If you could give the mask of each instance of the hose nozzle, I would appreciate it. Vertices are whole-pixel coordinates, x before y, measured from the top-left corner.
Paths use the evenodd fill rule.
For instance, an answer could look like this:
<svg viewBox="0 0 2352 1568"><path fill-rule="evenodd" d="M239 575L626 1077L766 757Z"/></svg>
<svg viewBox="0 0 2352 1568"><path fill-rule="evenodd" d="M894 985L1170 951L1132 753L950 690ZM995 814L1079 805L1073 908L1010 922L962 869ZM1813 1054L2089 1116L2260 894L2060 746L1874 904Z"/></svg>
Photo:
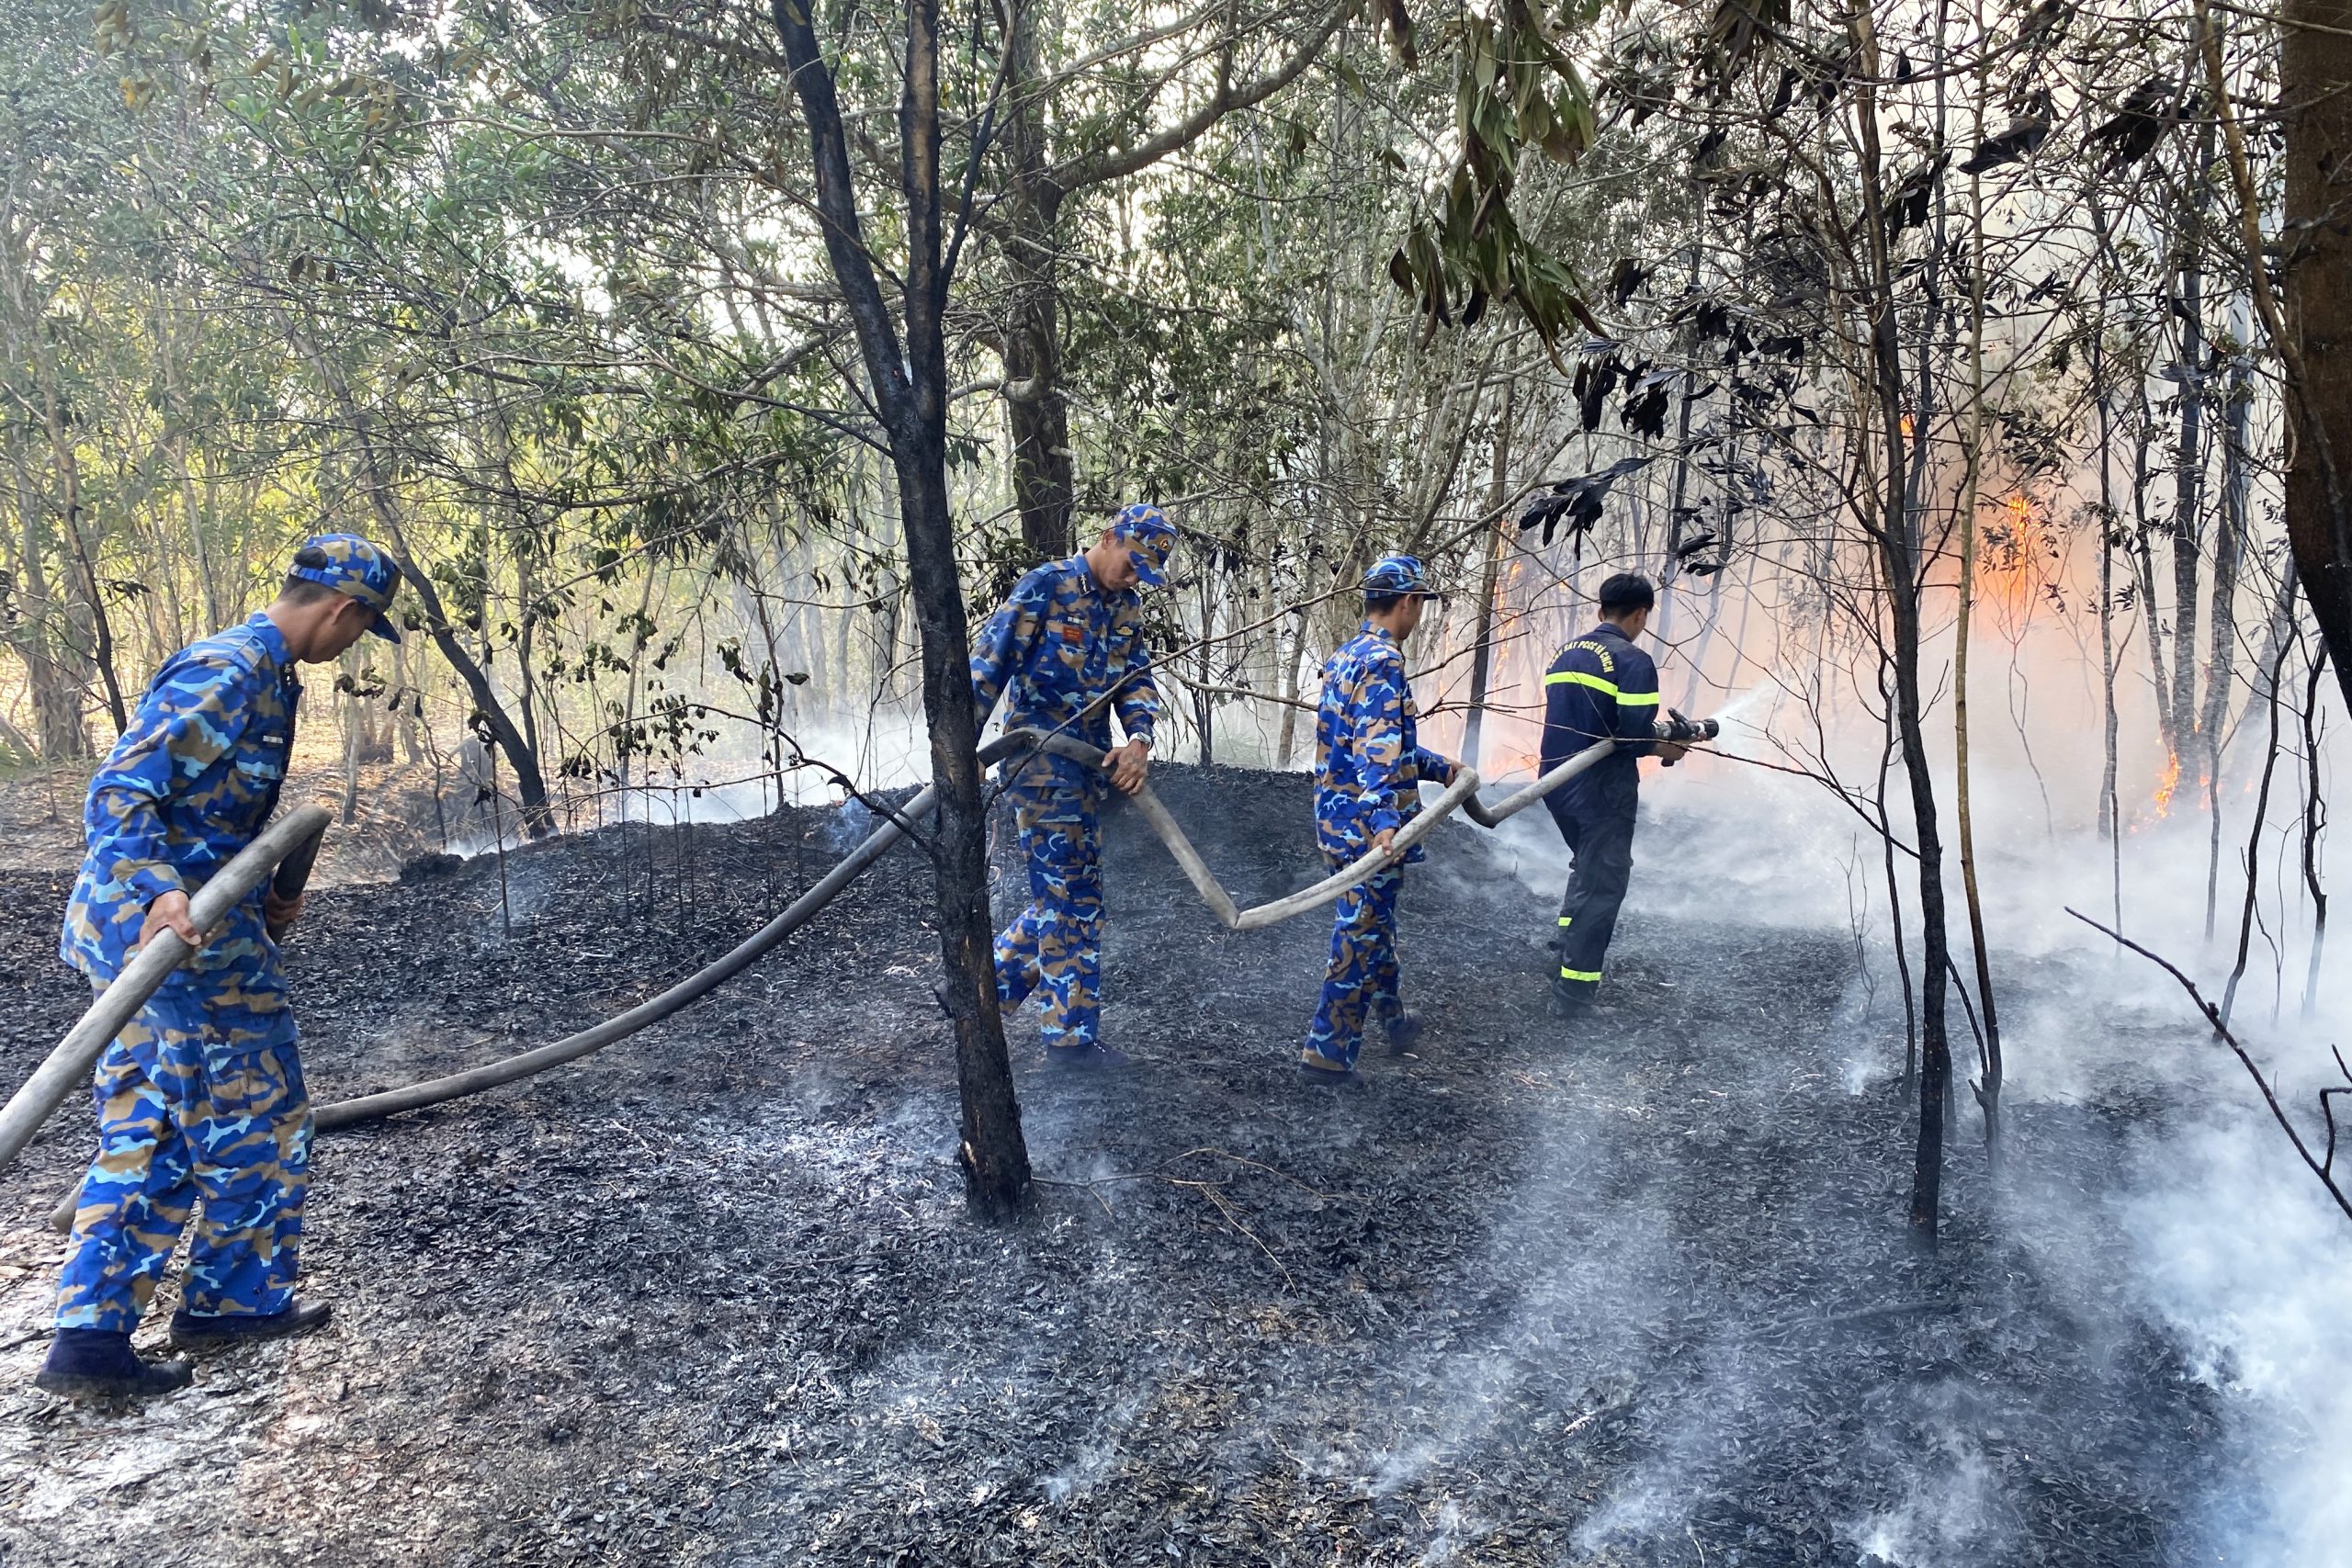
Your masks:
<svg viewBox="0 0 2352 1568"><path fill-rule="evenodd" d="M1692 719L1677 710L1668 709L1666 718L1656 721L1654 730L1655 738L1660 741L1687 745L1713 740L1720 735L1721 722L1713 718ZM1662 765L1670 766L1674 763L1668 760Z"/></svg>

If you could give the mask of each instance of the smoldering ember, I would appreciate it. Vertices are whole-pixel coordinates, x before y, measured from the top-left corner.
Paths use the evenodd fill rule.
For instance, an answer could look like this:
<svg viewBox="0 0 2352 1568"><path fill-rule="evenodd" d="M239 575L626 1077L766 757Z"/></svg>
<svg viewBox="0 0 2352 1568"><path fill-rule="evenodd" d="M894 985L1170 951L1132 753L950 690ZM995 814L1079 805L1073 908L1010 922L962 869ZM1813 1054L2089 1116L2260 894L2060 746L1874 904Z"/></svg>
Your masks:
<svg viewBox="0 0 2352 1568"><path fill-rule="evenodd" d="M2352 5L1770 0L1013 5L0 0L0 1566L590 1564L2352 1568L2352 1187L2339 1163L2352 992L2328 933L2352 666Z"/></svg>

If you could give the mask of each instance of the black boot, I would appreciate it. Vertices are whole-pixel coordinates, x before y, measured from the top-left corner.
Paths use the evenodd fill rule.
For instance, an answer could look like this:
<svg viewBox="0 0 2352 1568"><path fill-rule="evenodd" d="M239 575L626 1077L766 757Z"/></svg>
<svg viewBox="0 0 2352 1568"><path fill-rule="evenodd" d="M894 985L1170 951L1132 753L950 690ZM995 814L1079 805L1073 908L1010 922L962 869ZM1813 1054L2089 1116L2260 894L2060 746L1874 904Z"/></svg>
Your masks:
<svg viewBox="0 0 2352 1568"><path fill-rule="evenodd" d="M1416 1011L1401 1010L1384 1021L1388 1053L1392 1057L1408 1055L1418 1043L1423 1032L1422 1020Z"/></svg>
<svg viewBox="0 0 2352 1568"><path fill-rule="evenodd" d="M175 1348L196 1349L219 1348L302 1334L325 1324L333 1312L328 1303L298 1301L279 1313L266 1314L200 1314L182 1309L175 1313L170 1327L171 1343Z"/></svg>
<svg viewBox="0 0 2352 1568"><path fill-rule="evenodd" d="M1585 1018L1591 1010L1594 993L1591 989L1572 985L1555 979L1549 987L1548 1014L1555 1021L1572 1021Z"/></svg>
<svg viewBox="0 0 2352 1568"><path fill-rule="evenodd" d="M150 1398L187 1386L194 1377L191 1363L180 1358L153 1363L144 1361L131 1349L129 1332L61 1326L57 1331L44 1365L35 1381L39 1389L77 1400L119 1401Z"/></svg>
<svg viewBox="0 0 2352 1568"><path fill-rule="evenodd" d="M1071 1047L1048 1046L1044 1054L1049 1066L1061 1070L1080 1072L1115 1070L1128 1066L1132 1058L1127 1054L1114 1047L1095 1043Z"/></svg>

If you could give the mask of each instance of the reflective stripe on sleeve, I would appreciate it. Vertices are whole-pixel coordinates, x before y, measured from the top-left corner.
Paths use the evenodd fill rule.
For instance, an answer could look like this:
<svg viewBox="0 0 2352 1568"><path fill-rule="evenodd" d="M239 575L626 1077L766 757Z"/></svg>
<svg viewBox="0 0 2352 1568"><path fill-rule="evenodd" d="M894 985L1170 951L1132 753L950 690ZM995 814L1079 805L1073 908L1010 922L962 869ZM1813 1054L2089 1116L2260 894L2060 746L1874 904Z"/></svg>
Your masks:
<svg viewBox="0 0 2352 1568"><path fill-rule="evenodd" d="M1621 705L1640 705L1656 706L1660 705L1661 699L1658 692L1640 693L1626 693L1619 692L1617 700Z"/></svg>

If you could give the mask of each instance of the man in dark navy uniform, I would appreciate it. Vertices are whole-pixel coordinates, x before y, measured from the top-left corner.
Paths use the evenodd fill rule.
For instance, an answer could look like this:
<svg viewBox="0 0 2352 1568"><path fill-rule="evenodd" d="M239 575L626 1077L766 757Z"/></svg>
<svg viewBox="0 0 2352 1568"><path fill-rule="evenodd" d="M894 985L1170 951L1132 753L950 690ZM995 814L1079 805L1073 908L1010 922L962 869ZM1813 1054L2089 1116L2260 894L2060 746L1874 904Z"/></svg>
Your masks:
<svg viewBox="0 0 2352 1568"><path fill-rule="evenodd" d="M1656 600L1651 584L1638 574L1620 573L1602 582L1598 597L1600 619L1594 628L1563 647L1545 677L1546 716L1541 748L1541 770L1548 772L1595 743L1614 742L1612 753L1544 797L1572 856L1572 871L1558 917L1555 946L1559 965L1550 986L1554 1015L1572 1020L1589 1007L1600 983L1605 954L1629 884L1638 797L1638 757L1648 753L1670 763L1685 754L1686 745L1657 739L1660 703L1656 665L1636 644Z"/></svg>

